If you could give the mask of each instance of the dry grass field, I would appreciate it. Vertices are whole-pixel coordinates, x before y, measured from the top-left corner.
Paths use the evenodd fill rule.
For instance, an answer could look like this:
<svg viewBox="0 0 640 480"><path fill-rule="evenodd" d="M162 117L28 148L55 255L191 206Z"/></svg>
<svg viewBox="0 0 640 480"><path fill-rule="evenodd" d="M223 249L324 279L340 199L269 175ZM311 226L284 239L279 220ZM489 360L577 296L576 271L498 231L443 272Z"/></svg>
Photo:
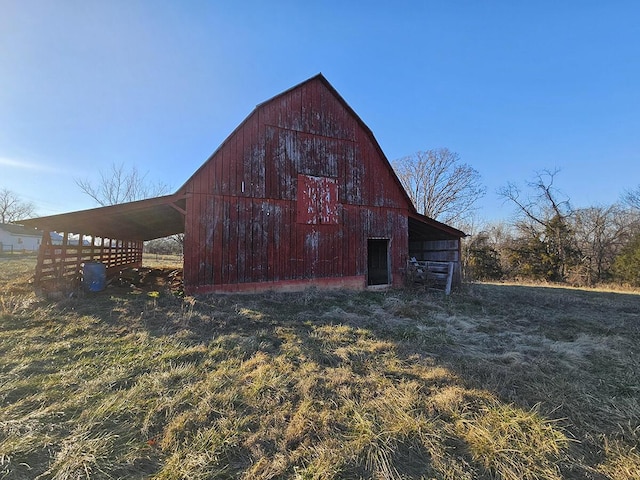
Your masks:
<svg viewBox="0 0 640 480"><path fill-rule="evenodd" d="M517 285L469 285L447 298L436 292L404 290L349 292L182 297L169 291L111 287L97 294L78 294L55 301L35 297L28 283L35 259L0 258L0 479L461 479L639 479L640 467L640 295Z"/></svg>

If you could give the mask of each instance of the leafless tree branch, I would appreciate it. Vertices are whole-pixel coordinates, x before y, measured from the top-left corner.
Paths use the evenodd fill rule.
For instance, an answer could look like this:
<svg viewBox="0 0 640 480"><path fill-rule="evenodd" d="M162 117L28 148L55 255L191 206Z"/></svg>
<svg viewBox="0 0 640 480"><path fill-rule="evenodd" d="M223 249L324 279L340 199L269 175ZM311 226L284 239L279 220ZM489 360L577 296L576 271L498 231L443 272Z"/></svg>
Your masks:
<svg viewBox="0 0 640 480"><path fill-rule="evenodd" d="M640 211L640 185L632 190L627 190L623 195L622 200L624 204L636 210Z"/></svg>
<svg viewBox="0 0 640 480"><path fill-rule="evenodd" d="M459 223L474 211L476 201L484 195L486 190L480 183L480 174L470 166L462 163L458 154L445 148L417 152L393 162L393 166L401 182L418 211L425 215L446 223Z"/></svg>
<svg viewBox="0 0 640 480"><path fill-rule="evenodd" d="M74 180L77 186L97 203L102 206L134 201L158 196L166 194L169 190L168 185L161 183L152 183L146 180L147 174L141 174L135 166L127 170L123 164L118 165L114 163L106 170L99 170L99 181L95 183L88 179L83 179L75 178Z"/></svg>
<svg viewBox="0 0 640 480"><path fill-rule="evenodd" d="M17 194L3 187L0 191L0 223L8 223L17 221L32 217L35 213L35 204L21 200Z"/></svg>

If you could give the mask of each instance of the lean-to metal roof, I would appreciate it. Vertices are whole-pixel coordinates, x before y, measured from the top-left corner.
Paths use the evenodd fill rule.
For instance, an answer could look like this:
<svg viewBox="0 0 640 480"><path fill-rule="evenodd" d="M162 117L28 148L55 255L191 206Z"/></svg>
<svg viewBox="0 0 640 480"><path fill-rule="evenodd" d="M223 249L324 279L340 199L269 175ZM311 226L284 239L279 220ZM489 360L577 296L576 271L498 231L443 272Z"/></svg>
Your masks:
<svg viewBox="0 0 640 480"><path fill-rule="evenodd" d="M144 241L184 232L184 217L186 206L186 200L184 196L176 195L168 195L144 200L49 216L20 221L23 225L41 230L74 233L109 238Z"/></svg>
<svg viewBox="0 0 640 480"><path fill-rule="evenodd" d="M408 217L408 225L410 237L417 238L433 239L463 238L467 236L464 232L448 225L423 215L416 213L410 213Z"/></svg>

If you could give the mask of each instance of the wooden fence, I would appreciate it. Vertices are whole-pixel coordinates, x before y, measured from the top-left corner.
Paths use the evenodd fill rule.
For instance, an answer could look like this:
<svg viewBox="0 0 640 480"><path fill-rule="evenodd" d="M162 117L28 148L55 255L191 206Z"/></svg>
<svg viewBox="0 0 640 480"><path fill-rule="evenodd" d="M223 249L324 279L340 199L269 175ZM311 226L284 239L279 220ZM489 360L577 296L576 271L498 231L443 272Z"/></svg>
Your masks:
<svg viewBox="0 0 640 480"><path fill-rule="evenodd" d="M122 268L142 266L143 242L92 237L88 240L84 240L84 235L71 236L68 232L64 234L62 244L54 245L51 240L49 233L45 231L38 255L34 283L39 286L50 282L70 284L78 281L83 262L100 262L105 265L107 276L117 274Z"/></svg>
<svg viewBox="0 0 640 480"><path fill-rule="evenodd" d="M445 294L450 295L454 278L455 262L425 261L419 261L413 258L408 262L408 269L409 279L411 283L417 283L425 286L428 288L432 288L444 290Z"/></svg>
<svg viewBox="0 0 640 480"><path fill-rule="evenodd" d="M460 250L461 247L459 239L440 240L421 240L415 241L410 239L409 246L409 258L417 260L419 262L427 262L435 268L439 263L446 264L446 268L449 269L449 263L451 263L453 269L452 286L459 286L462 281L460 262L461 255ZM411 274L411 264L408 272Z"/></svg>

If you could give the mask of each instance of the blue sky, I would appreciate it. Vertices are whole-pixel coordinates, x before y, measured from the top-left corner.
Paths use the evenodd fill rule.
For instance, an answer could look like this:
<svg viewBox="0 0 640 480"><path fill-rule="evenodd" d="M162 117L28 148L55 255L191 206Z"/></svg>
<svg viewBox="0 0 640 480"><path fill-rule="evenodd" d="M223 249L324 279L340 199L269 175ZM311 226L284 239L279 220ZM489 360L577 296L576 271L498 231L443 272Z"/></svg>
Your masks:
<svg viewBox="0 0 640 480"><path fill-rule="evenodd" d="M97 178L98 171L114 162L136 167L150 179L178 189L256 105L321 71L374 133L389 160L427 149L447 147L480 172L488 193L481 203L480 217L486 220L507 219L514 210L497 197L496 190L508 182L523 183L538 171L560 169L556 182L577 208L616 202L623 191L640 186L640 2L612 1L352 1L184 1L0 0L0 185L35 203L39 214L46 215L96 206L74 183L74 178Z"/></svg>

